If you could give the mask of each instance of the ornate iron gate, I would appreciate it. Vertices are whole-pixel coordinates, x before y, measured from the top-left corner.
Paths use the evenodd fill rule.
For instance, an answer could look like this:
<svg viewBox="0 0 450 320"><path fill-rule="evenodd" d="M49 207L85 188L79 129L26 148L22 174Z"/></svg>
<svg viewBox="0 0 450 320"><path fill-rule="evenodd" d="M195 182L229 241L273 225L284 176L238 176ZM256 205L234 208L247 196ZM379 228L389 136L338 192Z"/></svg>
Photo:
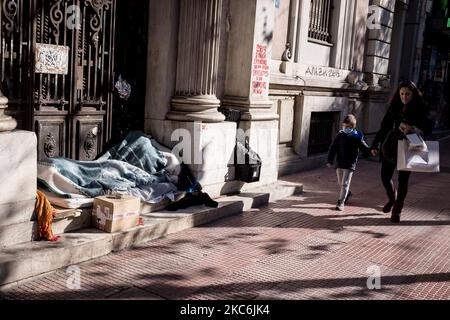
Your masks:
<svg viewBox="0 0 450 320"><path fill-rule="evenodd" d="M21 128L34 130L38 137L38 158L62 156L82 160L92 160L102 149L103 144L111 137L111 118L113 82L115 10L115 0L1 0L1 64L2 90L9 99L11 112L18 120Z"/></svg>

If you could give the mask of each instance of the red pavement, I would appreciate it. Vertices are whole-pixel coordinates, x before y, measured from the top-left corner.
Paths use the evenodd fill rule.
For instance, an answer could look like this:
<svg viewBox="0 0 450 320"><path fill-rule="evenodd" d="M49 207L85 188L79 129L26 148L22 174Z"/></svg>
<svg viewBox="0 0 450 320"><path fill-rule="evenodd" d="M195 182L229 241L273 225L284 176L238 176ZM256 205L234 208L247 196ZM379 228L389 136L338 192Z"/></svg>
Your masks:
<svg viewBox="0 0 450 320"><path fill-rule="evenodd" d="M66 284L71 284L71 274L65 269L25 283L0 295L4 299L262 299L450 299L450 199L448 195L450 180L450 140L441 143L442 174L413 174L402 220L399 225L390 224L388 215L382 213L381 208L386 200L379 177L380 163L361 161L352 183L353 196L342 214L334 210L337 194L336 178L333 170L323 168L286 177L285 180L304 183L304 193L246 213L166 237L141 246L79 265L81 283L79 290L70 290ZM371 270L380 271L381 289L369 290L367 285Z"/></svg>

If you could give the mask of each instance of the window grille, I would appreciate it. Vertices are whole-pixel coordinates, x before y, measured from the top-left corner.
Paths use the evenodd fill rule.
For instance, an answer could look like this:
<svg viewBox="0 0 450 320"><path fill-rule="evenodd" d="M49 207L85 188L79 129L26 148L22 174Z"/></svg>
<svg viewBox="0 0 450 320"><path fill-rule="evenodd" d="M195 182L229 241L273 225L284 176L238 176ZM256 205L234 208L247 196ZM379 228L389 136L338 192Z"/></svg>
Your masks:
<svg viewBox="0 0 450 320"><path fill-rule="evenodd" d="M311 0L310 20L309 27L308 38L313 41L320 42L326 44L331 44L330 24L331 18L331 13L333 8L332 4L332 0Z"/></svg>

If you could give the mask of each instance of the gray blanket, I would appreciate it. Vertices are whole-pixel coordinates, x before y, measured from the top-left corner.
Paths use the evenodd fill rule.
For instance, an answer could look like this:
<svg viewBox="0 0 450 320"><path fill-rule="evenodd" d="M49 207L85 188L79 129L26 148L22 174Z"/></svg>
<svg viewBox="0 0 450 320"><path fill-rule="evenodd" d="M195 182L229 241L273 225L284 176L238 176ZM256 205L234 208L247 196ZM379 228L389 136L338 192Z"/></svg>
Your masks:
<svg viewBox="0 0 450 320"><path fill-rule="evenodd" d="M112 148L96 161L78 161L62 158L54 158L38 162L38 180L50 190L61 196L70 198L84 196L91 198L116 191L135 195L140 197L143 201L152 203L159 202L166 196L176 191L176 186L169 181L164 169L166 162L159 151L151 145L151 138L139 132L130 132L120 144Z"/></svg>

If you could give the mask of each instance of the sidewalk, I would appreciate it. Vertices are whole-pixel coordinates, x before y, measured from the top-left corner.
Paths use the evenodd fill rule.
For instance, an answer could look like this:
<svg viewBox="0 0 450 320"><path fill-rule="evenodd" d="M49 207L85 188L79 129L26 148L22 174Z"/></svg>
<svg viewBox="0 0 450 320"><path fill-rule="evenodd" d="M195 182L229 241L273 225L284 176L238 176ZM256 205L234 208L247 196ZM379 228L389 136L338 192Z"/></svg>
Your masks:
<svg viewBox="0 0 450 320"><path fill-rule="evenodd" d="M342 214L334 210L337 194L336 180L334 170L322 168L289 176L282 180L304 183L304 193L287 199L197 228L170 235L165 238L79 265L81 290L69 290L67 284L73 284L73 269L63 269L23 284L0 294L0 298L13 299L403 299L450 299L450 198L448 194L450 179L450 139L441 142L442 174L413 174L400 225L390 224L388 215L382 213L381 208L386 200L379 176L380 164L376 162L361 161L352 183L353 196ZM379 271L381 278L381 290L371 290L367 288L368 277Z"/></svg>

